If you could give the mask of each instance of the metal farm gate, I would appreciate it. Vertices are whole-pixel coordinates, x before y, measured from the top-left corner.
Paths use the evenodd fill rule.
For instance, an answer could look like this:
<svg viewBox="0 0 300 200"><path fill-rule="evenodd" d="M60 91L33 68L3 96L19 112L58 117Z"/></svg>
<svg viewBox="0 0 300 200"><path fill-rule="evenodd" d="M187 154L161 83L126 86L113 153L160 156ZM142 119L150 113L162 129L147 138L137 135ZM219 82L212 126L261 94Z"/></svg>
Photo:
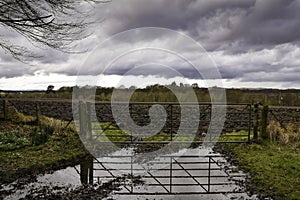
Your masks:
<svg viewBox="0 0 300 200"><path fill-rule="evenodd" d="M210 154L202 156L194 151L203 143L207 133L211 119L212 108L212 104L185 104L191 108L198 106L200 113L199 118L194 118L189 122L198 124L197 134L194 138L187 153L181 156L167 154L158 156L155 161L151 161L152 168L149 170L134 162L136 155L145 151L154 151L173 141L177 134L178 128L180 125L180 105L175 103L158 103L166 109L167 117L165 125L157 134L149 138L143 137L137 138L119 128L120 124L114 118L111 109L111 103L97 102L94 104L81 102L79 104L79 116L82 134L88 133L90 137L101 142L104 146L106 142L112 143L121 148L131 148L135 149L134 153L117 155L111 154L105 155L100 158L94 158L92 172L93 182L100 182L104 180L115 179L125 176L122 190L114 194L119 195L171 195L178 194L185 195L208 194L241 193L244 191L237 187L239 181L245 179L245 175L237 171L233 167L226 164L226 160L221 156L216 154ZM226 119L222 130L222 134L218 141L211 141L221 143L249 143L252 136L253 116L253 107L249 104L233 104L229 105L217 105L226 107ZM128 105L130 116L137 125L144 126L150 123L149 108L157 103L131 103ZM140 182L141 181L148 187L145 189L136 187ZM120 115L126 112L121 105L118 111ZM187 138L183 138L177 143L185 143ZM100 123L101 126L94 126L95 123ZM95 106L93 114L92 106ZM187 131L189 131L189 127L186 127ZM94 115L96 118L89 117Z"/></svg>
<svg viewBox="0 0 300 200"><path fill-rule="evenodd" d="M215 105L208 103L188 103L181 105L177 103L162 102L133 102L128 104L128 110L124 109L124 103L119 103L120 108L116 109L120 116L128 114L135 124L142 127L151 123L150 108L158 103L165 110L166 120L161 130L149 137L133 135L122 129L126 124L117 122L112 113L111 102L72 102L71 100L59 99L1 99L0 104L0 117L5 120L9 120L10 114L15 108L24 114L34 116L38 126L41 115L69 121L68 126L72 120L78 120L81 135L85 135L91 140L100 142L101 144L112 143L121 149L135 149L134 153L128 154L108 154L98 158L92 158L87 165L82 164L79 172L82 183L102 182L103 180L116 179L124 181L123 187L117 195L157 195L180 194L214 194L243 192L236 186L246 177L235 168L227 164L221 155L213 154L202 155L196 152L205 142L230 143L249 143L253 137L256 138L261 117L259 104L218 104L217 106L226 108L226 115L220 137L211 139L209 133L210 123L218 121L218 116L213 117L212 113ZM187 134L176 142L180 144L189 143L189 147L186 154L179 156L166 153L153 161L151 170L135 163L135 159L137 154L162 148L176 139L180 124L185 118L180 115L182 106L192 110L196 108L199 110L199 117L191 117L187 123L197 126L196 135ZM287 123L300 121L300 107L270 107L268 110L267 121L274 120L279 122L283 128ZM143 182L148 188L146 189L136 187ZM186 125L183 129L187 133L192 129ZM77 119L72 118L77 115Z"/></svg>
<svg viewBox="0 0 300 200"><path fill-rule="evenodd" d="M181 115L181 107L187 107L192 110L196 106L200 113L198 118L195 117L189 118L189 124L197 125L197 133L194 140L195 143L202 143L201 136L202 138L208 134L211 123L215 123L219 120L217 115L212 120L212 110L214 105L208 103L206 104L190 103L182 105L175 103L131 103L126 107L124 103L119 103L118 115L122 116L124 111L124 119L126 116L127 112L125 108L129 108L130 117L138 126L142 127L148 125L151 121L149 113L151 106L158 104L163 107L167 115L166 121L162 129L155 134L164 134L169 136L167 141L159 141L143 140L143 134L138 141L137 139L129 133L127 135L120 132L120 135L113 135L116 137L130 136L125 141L113 141L111 142L132 145L147 143L169 143L175 137L179 127L186 132L192 129L188 126L180 127L180 123L185 120ZM226 108L226 114L224 122L221 127L218 127L222 133L220 138L216 141L211 142L228 143L241 143L250 142L253 126L253 106L250 104L219 104L217 106ZM120 123L114 119L110 102L96 102L95 104L89 103L79 103L79 120L83 127L82 132L90 134L94 138L107 137L109 131L122 130L118 126L126 126L125 122ZM101 124L101 128L93 126L96 122ZM83 124L89 124L85 127ZM94 109L90 108L94 105Z"/></svg>
<svg viewBox="0 0 300 200"><path fill-rule="evenodd" d="M120 129L121 124L114 119L111 108L111 102L77 102L77 110L73 108L78 116L78 123L80 126L80 134L88 137L103 144L107 142L112 143L121 149L131 148L135 150L135 154L121 154L119 155L109 154L100 158L93 158L87 168L82 166L79 173L83 183L92 182L100 182L104 180L115 179L124 180L123 189L118 192L118 195L153 195L188 194L210 194L233 193L244 192L236 187L238 182L245 177L233 167L226 164L225 159L219 155L213 154L207 154L204 157L194 151L205 142L204 138L209 138L208 130L211 122L213 105L209 103L189 103L182 105L175 103L160 103L156 102L148 103L129 103L128 107L129 111L130 117L136 124L142 127L147 125L152 122L148 111L154 104L160 104L164 109L166 113L166 120L162 129L151 137L136 137L125 131ZM231 104L223 105L218 105L226 109L226 116L221 136L215 141L208 142L229 143L247 143L251 141L255 115L252 104ZM197 108L200 112L199 117L193 117L187 122L198 126L196 135L186 135L176 142L181 143L191 143L187 153L181 156L169 154L161 155L152 163L153 167L149 171L134 162L136 154L142 153L146 151L153 151L162 148L175 139L182 119L181 112L181 106L185 106L189 109ZM72 120L70 106L72 102L52 101L54 102L27 100L28 105L20 100L4 100L2 104L5 115L6 111L5 107L9 102L19 110L24 110L24 114L36 115L38 120L40 114L48 116L54 115L60 117L59 112L64 112L63 119L70 121ZM141 179L148 189L138 189L135 185L139 185ZM120 103L119 114L126 113L122 103ZM65 108L54 109L62 103ZM188 133L190 129L187 125L184 130ZM50 108L56 112L49 112ZM126 176L125 180L119 178ZM217 116L212 120L218 120Z"/></svg>

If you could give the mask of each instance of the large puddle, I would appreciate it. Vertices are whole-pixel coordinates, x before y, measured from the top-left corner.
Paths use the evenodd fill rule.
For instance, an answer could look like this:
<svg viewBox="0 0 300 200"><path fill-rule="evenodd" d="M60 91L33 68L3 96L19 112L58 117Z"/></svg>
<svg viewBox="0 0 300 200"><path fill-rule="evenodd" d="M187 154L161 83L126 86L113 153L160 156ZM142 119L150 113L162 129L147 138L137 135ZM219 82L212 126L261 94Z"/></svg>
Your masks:
<svg viewBox="0 0 300 200"><path fill-rule="evenodd" d="M208 149L195 148L197 149L185 149L175 154L168 155L164 155L157 157L150 162L137 162L133 155L133 149L124 149L104 157L96 159L88 159L77 166L55 171L54 173L38 176L36 180L24 183L20 180L5 186L0 189L0 193L4 199L30 199L34 198L38 199L57 194L62 195L72 193L83 198L94 196L95 192L102 193L97 199L132 199L223 199L257 199L256 195L250 197L245 190L243 185L246 175L235 167L226 162L226 159L219 154L211 153L208 154ZM90 188L101 188L92 192L90 192Z"/></svg>

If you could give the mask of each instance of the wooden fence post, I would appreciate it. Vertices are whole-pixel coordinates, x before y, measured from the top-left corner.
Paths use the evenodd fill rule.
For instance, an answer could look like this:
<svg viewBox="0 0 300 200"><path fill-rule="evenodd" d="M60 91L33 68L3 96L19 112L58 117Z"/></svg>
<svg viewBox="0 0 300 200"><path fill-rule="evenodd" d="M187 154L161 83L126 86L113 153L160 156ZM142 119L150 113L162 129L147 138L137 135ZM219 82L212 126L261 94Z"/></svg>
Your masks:
<svg viewBox="0 0 300 200"><path fill-rule="evenodd" d="M87 137L90 138L91 138L92 134L92 129L91 114L91 103L89 102L86 103L87 113Z"/></svg>
<svg viewBox="0 0 300 200"><path fill-rule="evenodd" d="M248 116L248 143L250 143L251 139L251 129L252 125L251 127L252 123L252 107L253 106L249 105Z"/></svg>
<svg viewBox="0 0 300 200"><path fill-rule="evenodd" d="M86 185L88 184L88 171L89 167L87 161L85 160L81 162L80 165L80 178L81 184Z"/></svg>
<svg viewBox="0 0 300 200"><path fill-rule="evenodd" d="M254 109L253 113L254 111L254 115L253 130L253 139L256 140L258 139L258 120L259 116L257 115L259 115L258 111L259 105L257 102L255 105L254 103Z"/></svg>
<svg viewBox="0 0 300 200"><path fill-rule="evenodd" d="M92 129L91 125L91 121L90 117L91 117L90 103L79 102L79 109L80 131L81 136L83 136L87 138L90 138L91 136L91 129Z"/></svg>
<svg viewBox="0 0 300 200"><path fill-rule="evenodd" d="M36 122L37 126L40 126L41 124L41 116L40 105L37 101L36 103Z"/></svg>
<svg viewBox="0 0 300 200"><path fill-rule="evenodd" d="M260 135L262 139L266 139L270 138L268 136L267 130L268 122L268 113L269 109L268 105L264 105L261 113L262 118L261 121Z"/></svg>
<svg viewBox="0 0 300 200"><path fill-rule="evenodd" d="M7 100L3 100L3 119L6 120L8 119L8 101Z"/></svg>
<svg viewBox="0 0 300 200"><path fill-rule="evenodd" d="M84 135L84 134L86 130L86 112L85 105L81 100L79 103L79 116L80 132L81 136Z"/></svg>
<svg viewBox="0 0 300 200"><path fill-rule="evenodd" d="M89 184L93 184L93 169L94 171L93 162L93 157L89 156L88 157L80 163L80 179L82 184L85 185Z"/></svg>
<svg viewBox="0 0 300 200"><path fill-rule="evenodd" d="M88 168L89 170L89 174L88 172L89 180L89 184L93 184L94 170L93 163L94 165L93 160L94 160L93 157L89 157L89 162L88 160L89 164Z"/></svg>

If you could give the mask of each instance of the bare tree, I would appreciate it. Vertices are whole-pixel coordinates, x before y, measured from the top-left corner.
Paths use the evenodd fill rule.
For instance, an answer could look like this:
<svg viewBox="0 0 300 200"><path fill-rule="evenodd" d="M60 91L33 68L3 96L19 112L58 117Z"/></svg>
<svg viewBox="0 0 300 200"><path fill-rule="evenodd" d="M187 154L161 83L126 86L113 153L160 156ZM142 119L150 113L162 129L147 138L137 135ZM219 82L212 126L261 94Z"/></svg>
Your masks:
<svg viewBox="0 0 300 200"><path fill-rule="evenodd" d="M0 0L0 27L11 29L20 34L36 46L43 45L66 52L70 52L73 46L74 42L86 38L90 34L87 30L88 26L95 22L89 16L89 10L86 5L88 4L89 8L93 8L94 4L107 2L108 1L88 0ZM32 52L25 47L4 39L0 37L0 47L17 59L22 61L25 58L36 56Z"/></svg>

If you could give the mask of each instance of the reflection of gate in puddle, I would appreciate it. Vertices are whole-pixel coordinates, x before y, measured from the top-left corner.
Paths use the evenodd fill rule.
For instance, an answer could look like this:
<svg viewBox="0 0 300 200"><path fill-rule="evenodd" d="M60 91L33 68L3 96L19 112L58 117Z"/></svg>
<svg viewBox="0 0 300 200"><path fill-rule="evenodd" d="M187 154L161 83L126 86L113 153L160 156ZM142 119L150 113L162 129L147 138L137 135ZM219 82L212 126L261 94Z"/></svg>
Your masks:
<svg viewBox="0 0 300 200"><path fill-rule="evenodd" d="M191 155L175 156L168 155L162 156L157 160L151 163L151 170L144 169L144 167L133 162L133 157L129 155L121 155L98 159L94 159L93 164L93 170L87 173L86 167L82 167L84 175L91 181L100 183L121 177L125 179L119 179L123 181L121 190L115 193L119 195L165 195L180 194L185 195L208 194L241 193L245 193L238 184L241 181L245 179L245 174L239 173L234 167L226 165L226 160L221 156L217 154L210 154L206 156ZM81 179L84 183L88 182L87 178L83 178L83 175L81 171Z"/></svg>
<svg viewBox="0 0 300 200"><path fill-rule="evenodd" d="M95 160L91 157L88 157L80 163L80 171L81 172L77 171L80 175L80 180L83 185L89 184L93 184L93 177L94 171L93 160ZM75 169L77 170L76 167Z"/></svg>

